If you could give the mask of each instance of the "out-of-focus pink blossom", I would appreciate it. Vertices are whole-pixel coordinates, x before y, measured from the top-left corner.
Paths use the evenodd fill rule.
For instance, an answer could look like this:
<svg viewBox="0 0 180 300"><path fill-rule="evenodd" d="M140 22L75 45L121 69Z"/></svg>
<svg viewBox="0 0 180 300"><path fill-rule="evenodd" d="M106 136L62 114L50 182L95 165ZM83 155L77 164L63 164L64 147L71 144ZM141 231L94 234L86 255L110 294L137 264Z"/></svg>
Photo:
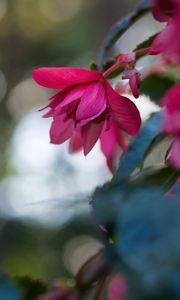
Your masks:
<svg viewBox="0 0 180 300"><path fill-rule="evenodd" d="M178 168L180 168L180 84L178 83L167 92L163 100L162 99L162 104L165 106L164 119L163 127L165 132L173 136L174 140L170 148L169 152L168 157L173 164Z"/></svg>
<svg viewBox="0 0 180 300"><path fill-rule="evenodd" d="M108 300L121 300L125 299L125 297L127 293L128 288L127 285L127 281L123 275L121 274L117 274L112 280L109 285L108 292Z"/></svg>
<svg viewBox="0 0 180 300"><path fill-rule="evenodd" d="M180 31L180 13L179 15L175 17L176 18L170 20L165 29L156 37L151 46L150 50L150 54L154 55L162 53L165 57L169 59L178 63L180 63L180 43L176 33Z"/></svg>
<svg viewBox="0 0 180 300"><path fill-rule="evenodd" d="M160 22L168 22L170 18L174 17L174 16L179 8L180 6L180 1L178 0L152 0L152 9L153 15L156 20Z"/></svg>
<svg viewBox="0 0 180 300"><path fill-rule="evenodd" d="M153 9L153 14L156 19L161 22L167 22L166 28L162 30L154 40L150 48L149 52L151 55L162 54L166 57L173 61L180 63L180 44L179 39L177 34L180 30L180 0L166 0L168 1L160 0L153 0L152 2L153 6L152 11Z"/></svg>
<svg viewBox="0 0 180 300"><path fill-rule="evenodd" d="M77 68L41 68L33 71L33 77L36 82L43 87L61 90L50 99L50 103L44 108L51 108L44 116L53 118L50 134L51 143L60 144L70 139L70 151L73 152L83 148L85 156L89 153L100 137L101 147L107 159L109 168L113 163L111 159L118 144L123 150L126 149L121 130L132 136L136 135L139 130L141 122L140 115L135 105L131 100L116 93L101 72ZM109 143L109 146L105 146L105 143Z"/></svg>

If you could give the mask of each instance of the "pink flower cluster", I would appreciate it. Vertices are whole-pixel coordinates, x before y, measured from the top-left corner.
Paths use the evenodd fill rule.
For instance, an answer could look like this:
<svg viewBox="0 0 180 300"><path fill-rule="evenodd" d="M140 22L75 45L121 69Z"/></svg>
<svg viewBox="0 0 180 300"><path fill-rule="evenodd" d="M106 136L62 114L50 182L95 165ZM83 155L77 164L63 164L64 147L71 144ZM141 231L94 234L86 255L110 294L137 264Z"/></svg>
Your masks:
<svg viewBox="0 0 180 300"><path fill-rule="evenodd" d="M165 132L169 134L173 137L174 137L174 140L170 148L169 154L168 157L173 164L178 168L180 168L180 83L178 83L168 91L164 98L163 97L162 104L165 106L164 121L163 127Z"/></svg>
<svg viewBox="0 0 180 300"><path fill-rule="evenodd" d="M150 48L150 54L162 54L167 61L176 63L180 64L180 41L178 35L180 31L180 0L152 0L152 11L154 16L157 21L162 22L167 22L165 29L160 32L153 42ZM173 142L169 151L168 157L172 164L173 164L178 168L180 168L180 84L177 84L169 90L164 97L162 101L163 106L165 107L163 128L166 133L174 137L174 142Z"/></svg>
<svg viewBox="0 0 180 300"><path fill-rule="evenodd" d="M155 39L151 46L150 50L150 54L154 55L157 54L163 54L163 56L169 60L170 59L174 61L175 62L180 63L180 47L179 36L178 36L180 29L180 0L152 0L153 12L153 14L156 20L160 22L167 22L165 29L161 31Z"/></svg>
<svg viewBox="0 0 180 300"><path fill-rule="evenodd" d="M102 151L106 157L109 168L113 170L115 166L115 160L118 147L124 151L127 147L127 143L124 137L124 132L132 136L137 134L140 127L141 121L139 112L134 103L126 97L119 95L111 86L103 74L98 71L75 68L41 68L33 71L33 79L40 85L47 88L61 90L50 98L50 103L44 108L51 108L44 116L53 118L50 134L51 143L56 144L64 143L66 140L70 140L70 151L75 152L83 148L85 156L89 153L99 138Z"/></svg>

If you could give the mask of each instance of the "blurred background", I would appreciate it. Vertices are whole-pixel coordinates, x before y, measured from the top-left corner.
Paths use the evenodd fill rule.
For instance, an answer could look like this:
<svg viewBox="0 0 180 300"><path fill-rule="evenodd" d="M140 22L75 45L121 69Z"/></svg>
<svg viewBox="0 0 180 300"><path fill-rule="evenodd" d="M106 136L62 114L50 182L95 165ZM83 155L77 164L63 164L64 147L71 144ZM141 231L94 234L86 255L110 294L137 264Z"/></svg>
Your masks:
<svg viewBox="0 0 180 300"><path fill-rule="evenodd" d="M38 109L46 103L49 96L48 92L35 84L31 78L31 70L41 66L68 66L87 67L90 62L95 61L98 49L105 35L114 22L134 9L137 1L113 0L0 0L0 126L1 130L0 141L0 267L11 275L29 275L52 282L56 278L62 276L67 277L76 273L79 267L89 256L97 251L101 246L89 212L89 196L96 186L100 185L112 177L106 167L104 158L100 152L98 144L86 159L81 153L73 155L68 154L67 144L57 146L49 144L49 128L51 120L42 119ZM121 45L121 49L127 50L137 42L143 40L144 35L150 35L157 29L150 17L145 21L146 29L141 24L137 25L140 33L135 36L133 31L116 46L117 51Z"/></svg>

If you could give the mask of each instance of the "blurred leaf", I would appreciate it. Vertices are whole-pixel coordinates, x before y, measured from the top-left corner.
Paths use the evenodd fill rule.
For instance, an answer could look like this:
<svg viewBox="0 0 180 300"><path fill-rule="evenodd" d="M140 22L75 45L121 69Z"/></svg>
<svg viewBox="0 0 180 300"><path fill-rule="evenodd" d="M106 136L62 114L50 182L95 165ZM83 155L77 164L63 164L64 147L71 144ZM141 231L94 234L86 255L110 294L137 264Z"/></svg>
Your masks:
<svg viewBox="0 0 180 300"><path fill-rule="evenodd" d="M7 278L6 276L2 275L0 275L0 299L3 300L22 300L22 296L20 291L13 282L8 279Z"/></svg>
<svg viewBox="0 0 180 300"><path fill-rule="evenodd" d="M19 287L20 287L23 292L23 296L22 300L33 300L38 299L36 298L47 291L47 289L46 284L39 280L33 279L29 277L25 276L26 277L17 278L17 282Z"/></svg>
<svg viewBox="0 0 180 300"><path fill-rule="evenodd" d="M92 63L89 65L89 69L92 70L98 70L98 67L96 63Z"/></svg>
<svg viewBox="0 0 180 300"><path fill-rule="evenodd" d="M144 160L145 160L149 154L153 151L155 147L159 145L166 137L164 133L161 133L156 136L155 137L149 145L149 146L146 151L144 155L143 161Z"/></svg>
<svg viewBox="0 0 180 300"><path fill-rule="evenodd" d="M162 195L161 189L155 188L147 188L134 190L134 192L129 194L127 201L120 207L118 216L116 220L118 225L117 228L117 251L119 255L120 262L123 261L127 265L126 270L131 282L130 288L133 289L133 294L136 299L179 299L180 295L179 281L180 277L179 269L180 255L180 240L179 236L180 226L180 201L173 201L169 198ZM176 294L178 297L172 297Z"/></svg>
<svg viewBox="0 0 180 300"><path fill-rule="evenodd" d="M139 174L133 178L131 182L134 186L139 187L157 186L161 188L165 192L167 192L175 183L178 179L180 175L180 170L175 169L173 166L164 166L160 167L152 167L145 169Z"/></svg>
<svg viewBox="0 0 180 300"><path fill-rule="evenodd" d="M111 182L107 183L102 187L98 188L93 194L91 203L93 210L93 214L97 223L102 225L105 226L105 231L103 231L105 239L106 243L108 238L108 237L113 235L114 227L114 223L115 217L117 213L117 204L119 207L124 198L124 193L126 193L128 182L124 181L121 181L114 179Z"/></svg>
<svg viewBox="0 0 180 300"><path fill-rule="evenodd" d="M159 33L155 34L151 36L147 39L138 45L136 47L134 50L135 51L146 48L150 47L154 39L158 34Z"/></svg>
<svg viewBox="0 0 180 300"><path fill-rule="evenodd" d="M122 177L126 177L131 175L131 174L135 169L135 168L139 167L142 162L144 158L144 156L148 148L152 141L161 131L162 113L160 112L154 115L145 123L137 137L133 140L127 152L122 155L119 166L115 174L115 176Z"/></svg>
<svg viewBox="0 0 180 300"><path fill-rule="evenodd" d="M168 77L164 77L160 75L154 74L153 74L143 80L140 87L141 93L142 93L150 97L151 101L152 101L157 103L164 95L169 88L175 84L175 81Z"/></svg>
<svg viewBox="0 0 180 300"><path fill-rule="evenodd" d="M138 8L139 9L150 9L152 5L152 4L151 0L143 0L139 3Z"/></svg>

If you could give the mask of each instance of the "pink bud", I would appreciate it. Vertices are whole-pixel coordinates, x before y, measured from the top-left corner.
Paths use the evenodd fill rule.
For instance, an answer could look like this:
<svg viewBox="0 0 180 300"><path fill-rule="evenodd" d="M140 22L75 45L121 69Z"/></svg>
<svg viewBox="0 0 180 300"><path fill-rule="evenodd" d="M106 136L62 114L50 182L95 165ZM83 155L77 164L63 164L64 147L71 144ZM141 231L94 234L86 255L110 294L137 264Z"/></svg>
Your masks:
<svg viewBox="0 0 180 300"><path fill-rule="evenodd" d="M140 75L138 72L136 73L132 76L131 77L129 81L129 84L134 97L137 98L138 98L140 94L139 90L140 80Z"/></svg>
<svg viewBox="0 0 180 300"><path fill-rule="evenodd" d="M127 282L125 278L122 274L119 273L119 274L115 276L112 280L109 285L108 292L108 300L123 300L127 293Z"/></svg>

